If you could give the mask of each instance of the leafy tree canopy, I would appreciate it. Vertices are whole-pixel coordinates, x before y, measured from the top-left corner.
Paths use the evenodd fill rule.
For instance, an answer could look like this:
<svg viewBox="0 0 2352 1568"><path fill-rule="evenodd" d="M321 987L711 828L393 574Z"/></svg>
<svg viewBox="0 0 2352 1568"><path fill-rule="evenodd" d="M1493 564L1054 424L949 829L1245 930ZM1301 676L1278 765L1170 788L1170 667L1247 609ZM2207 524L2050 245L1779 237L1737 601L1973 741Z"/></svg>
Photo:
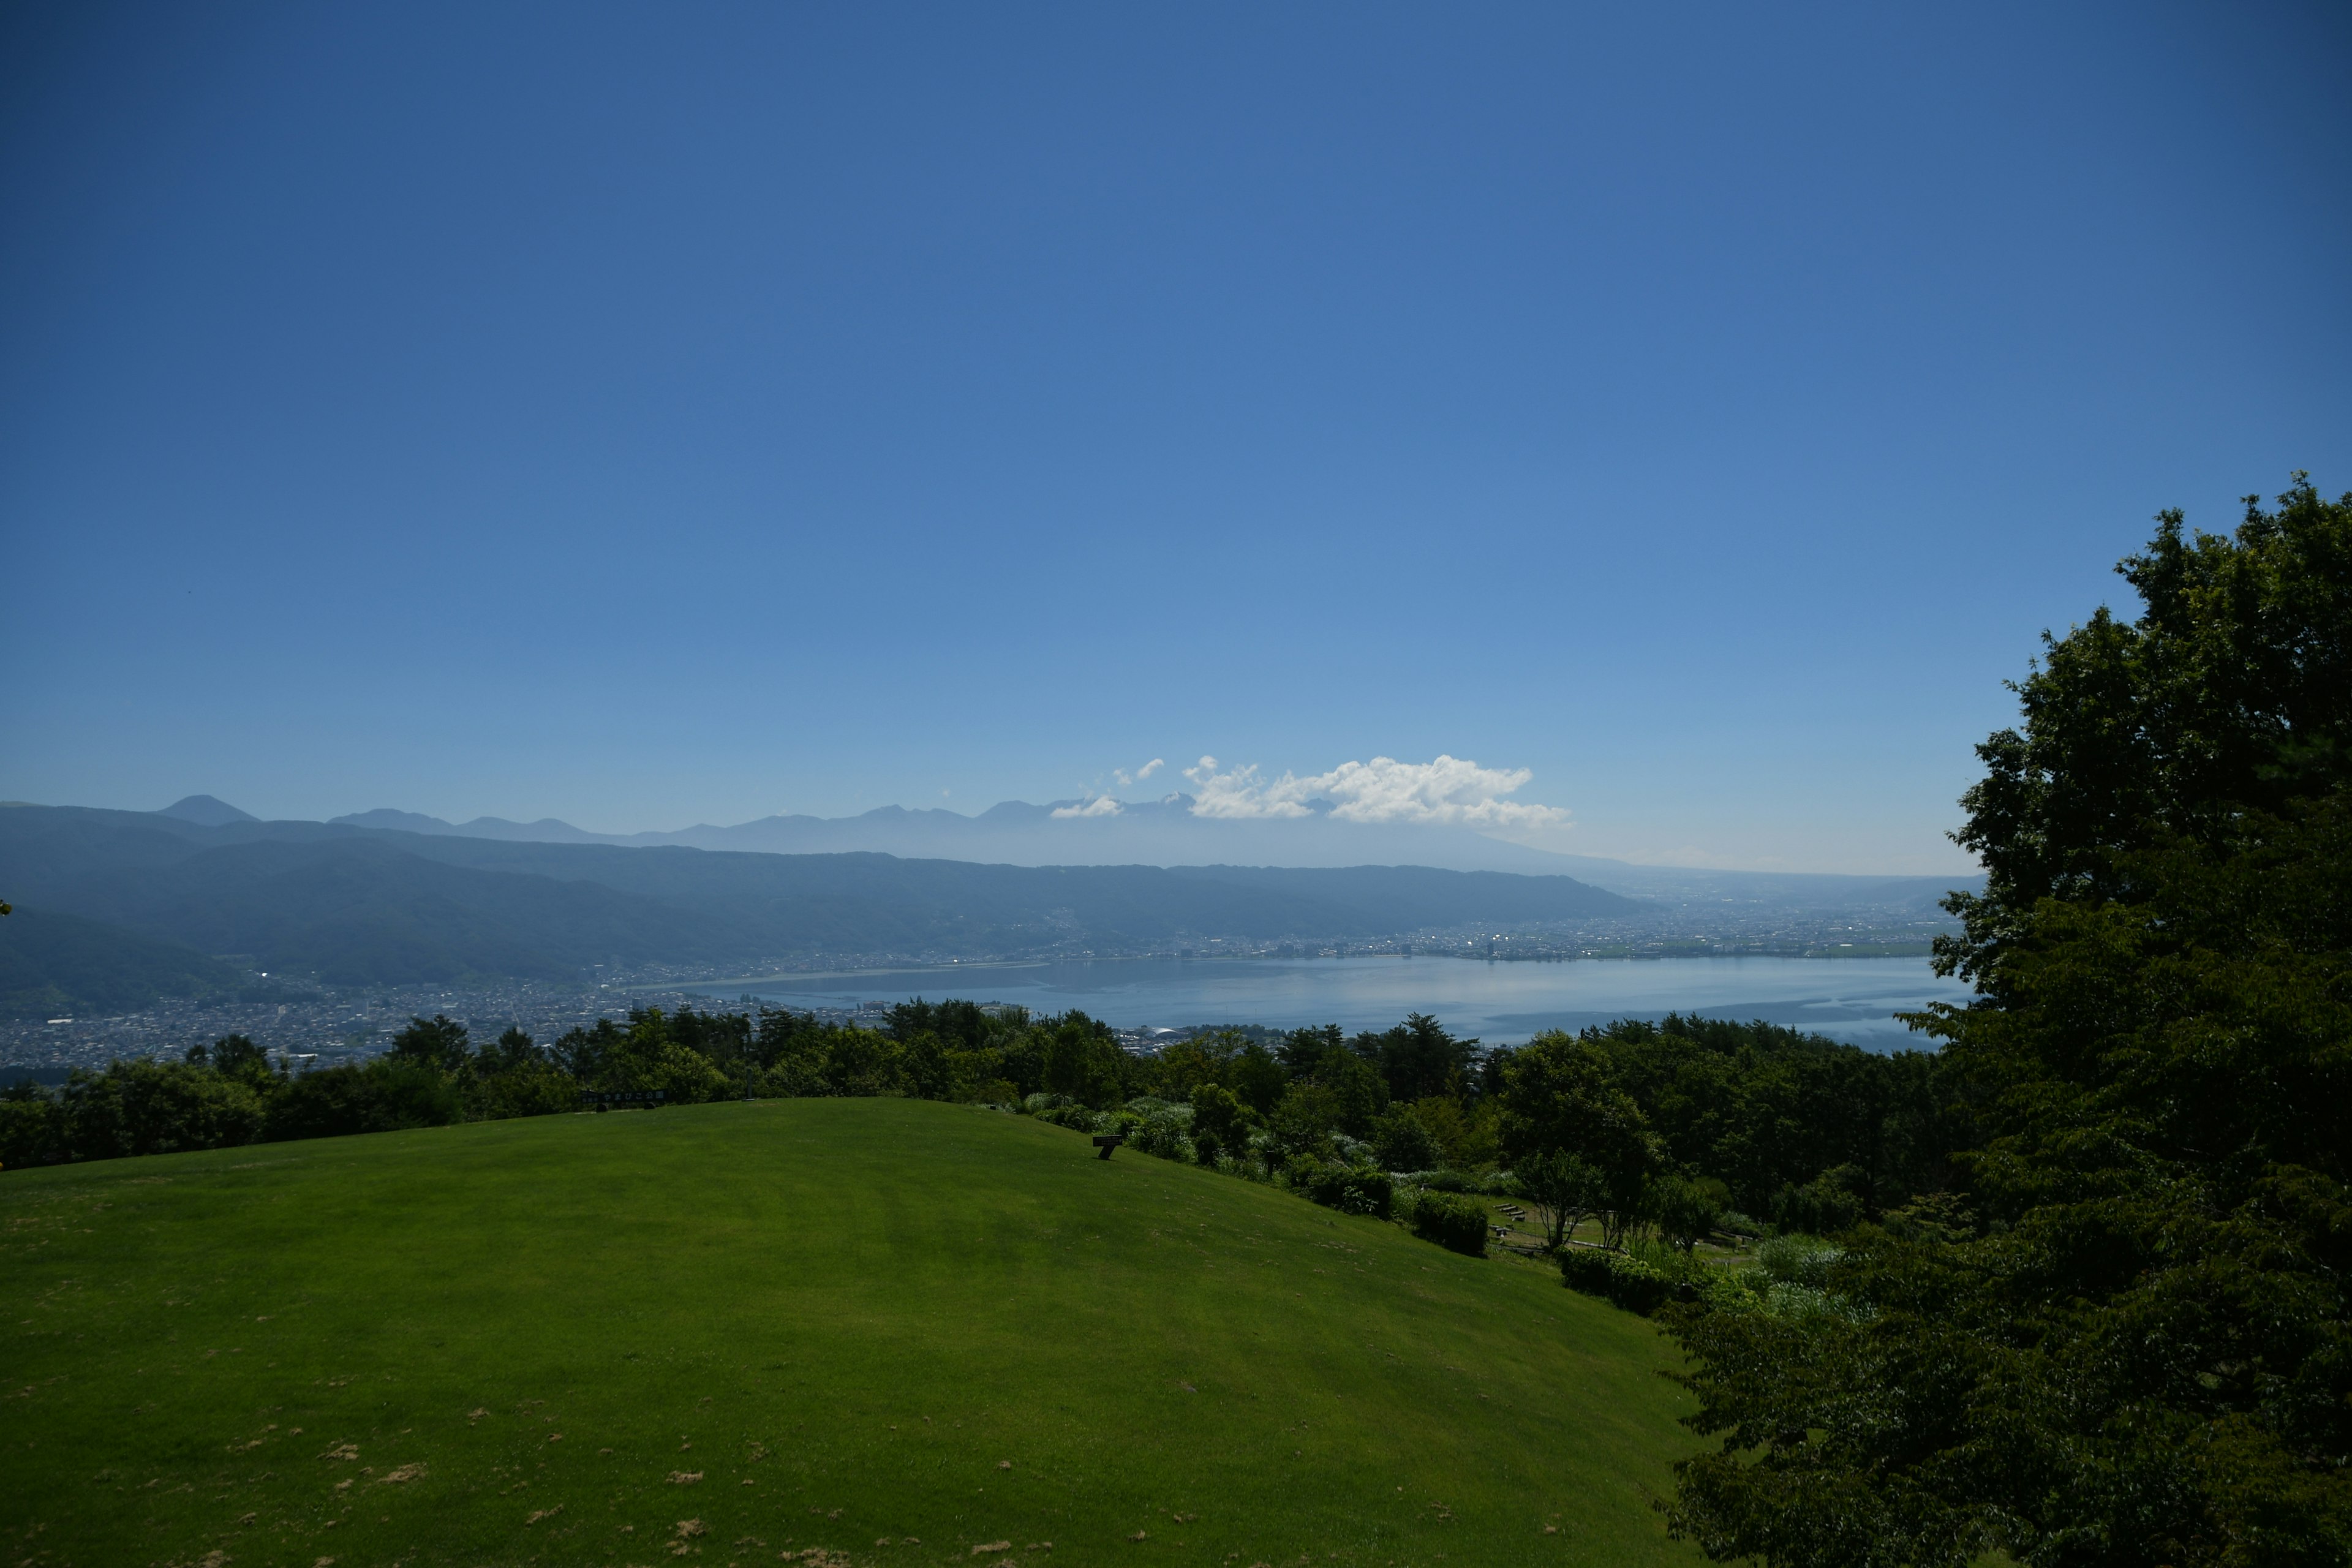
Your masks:
<svg viewBox="0 0 2352 1568"><path fill-rule="evenodd" d="M1856 1231L1826 1281L1846 1310L1798 1320L1723 1311L1683 1314L1701 1430L1723 1435L1723 1449L1686 1464L1673 1522L1717 1557L1758 1556L1773 1564L1963 1564L1995 1548L2034 1566L2343 1564L2352 1554L2352 496L2326 502L2301 477L2272 512L2253 502L2233 537L2185 537L2177 513L2120 569L2145 605L2130 624L2104 612L2059 640L2019 690L2022 723L1989 739L1959 839L1984 859L1987 891L1952 901L1966 928L1940 961L1976 980L1979 999L1925 1016L1978 1120L1953 1187Z"/></svg>

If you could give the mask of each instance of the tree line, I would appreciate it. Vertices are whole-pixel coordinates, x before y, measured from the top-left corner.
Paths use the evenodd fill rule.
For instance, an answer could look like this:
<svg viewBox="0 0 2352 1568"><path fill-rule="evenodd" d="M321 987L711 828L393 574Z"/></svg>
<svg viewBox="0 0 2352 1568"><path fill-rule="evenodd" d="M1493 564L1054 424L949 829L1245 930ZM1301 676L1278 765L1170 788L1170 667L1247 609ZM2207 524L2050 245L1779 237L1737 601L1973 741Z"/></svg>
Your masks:
<svg viewBox="0 0 2352 1568"><path fill-rule="evenodd" d="M1080 1012L1042 1016L953 999L892 1007L877 1028L830 1022L783 1008L635 1010L541 1044L516 1027L478 1045L465 1024L442 1016L413 1019L375 1059L295 1073L240 1036L190 1048L183 1061L122 1060L49 1090L21 1084L0 1098L0 1163L12 1167L581 1110L584 1093L652 1093L675 1105L745 1098L890 1096L991 1104L1086 1131L1124 1131L1139 1150L1295 1187L1339 1206L1387 1215L1400 1182L1412 1188L1531 1197L1554 1216L1556 1243L1588 1214L1606 1220L1612 1241L1665 1214L1675 1197L1686 1239L1747 1210L1775 1225L1832 1229L1935 1182L1950 1139L1931 1055L1887 1056L1772 1026L1673 1017L1540 1037L1524 1047L1487 1049L1418 1013L1389 1030L1346 1034L1337 1026L1199 1033L1149 1057L1125 1051L1109 1027ZM1556 1192L1543 1175L1564 1158L1572 1189Z"/></svg>

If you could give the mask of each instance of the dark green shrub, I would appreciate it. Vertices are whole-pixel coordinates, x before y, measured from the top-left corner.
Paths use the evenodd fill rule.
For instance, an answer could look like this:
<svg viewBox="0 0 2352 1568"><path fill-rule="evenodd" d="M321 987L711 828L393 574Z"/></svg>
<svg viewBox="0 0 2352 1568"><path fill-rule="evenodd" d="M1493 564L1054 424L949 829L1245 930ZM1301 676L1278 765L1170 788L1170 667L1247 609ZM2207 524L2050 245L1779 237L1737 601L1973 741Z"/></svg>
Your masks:
<svg viewBox="0 0 2352 1568"><path fill-rule="evenodd" d="M1386 1173L1367 1168L1344 1165L1303 1155L1292 1159L1285 1168L1285 1177L1291 1186L1318 1204L1350 1214L1388 1217L1393 1203L1393 1186Z"/></svg>
<svg viewBox="0 0 2352 1568"><path fill-rule="evenodd" d="M1582 1293L1607 1298L1613 1277L1612 1263L1616 1254L1587 1246L1574 1246L1562 1250L1559 1258L1565 1286Z"/></svg>
<svg viewBox="0 0 2352 1568"><path fill-rule="evenodd" d="M1866 1205L1857 1190L1862 1173L1853 1166L1841 1166L1825 1173L1801 1186L1785 1185L1773 1200L1773 1222L1779 1229L1819 1236L1836 1235L1851 1229L1863 1220Z"/></svg>
<svg viewBox="0 0 2352 1568"><path fill-rule="evenodd" d="M1643 1316L1651 1315L1676 1295L1676 1282L1662 1269L1617 1251L1572 1246L1559 1255L1563 1281L1568 1288L1607 1300L1621 1309Z"/></svg>
<svg viewBox="0 0 2352 1568"><path fill-rule="evenodd" d="M62 1163L69 1159L65 1110L60 1101L26 1084L21 1093L13 1089L0 1099L0 1167L12 1169Z"/></svg>
<svg viewBox="0 0 2352 1568"><path fill-rule="evenodd" d="M1192 1090L1192 1134L1196 1143L1206 1137L1221 1149L1242 1146L1246 1141L1246 1111L1239 1098L1215 1084L1201 1084Z"/></svg>
<svg viewBox="0 0 2352 1568"><path fill-rule="evenodd" d="M1831 1266L1843 1256L1841 1248L1815 1237L1793 1234L1776 1237L1760 1243L1756 1254L1763 1273L1772 1280L1817 1291L1825 1289Z"/></svg>
<svg viewBox="0 0 2352 1568"><path fill-rule="evenodd" d="M1673 1176L1653 1184L1649 1212L1662 1237L1688 1255L1698 1242L1713 1233L1725 1208L1726 1191L1721 1182Z"/></svg>
<svg viewBox="0 0 2352 1568"><path fill-rule="evenodd" d="M1346 1213L1387 1218L1392 1211L1393 1185L1385 1172L1352 1167L1339 1187L1339 1201L1331 1205Z"/></svg>
<svg viewBox="0 0 2352 1568"><path fill-rule="evenodd" d="M580 1109L580 1087L571 1076L549 1063L532 1062L480 1079L472 1089L472 1112L479 1120L496 1120L569 1112Z"/></svg>
<svg viewBox="0 0 2352 1568"><path fill-rule="evenodd" d="M1137 1152L1183 1163L1193 1163L1198 1153L1190 1133L1191 1113L1190 1109L1147 1097L1130 1101L1119 1114L1134 1120L1132 1127L1126 1129L1129 1146Z"/></svg>
<svg viewBox="0 0 2352 1568"><path fill-rule="evenodd" d="M1698 1301L1708 1310L1721 1311L1759 1311L1765 1310L1766 1299L1756 1284L1757 1276L1750 1270L1718 1268L1713 1270L1699 1288Z"/></svg>
<svg viewBox="0 0 2352 1568"><path fill-rule="evenodd" d="M1445 1247L1473 1257L1486 1256L1489 1220L1484 1205L1475 1199L1454 1194L1423 1189L1413 1194L1407 1217L1415 1235Z"/></svg>
<svg viewBox="0 0 2352 1568"><path fill-rule="evenodd" d="M1375 1160L1382 1170L1391 1172L1423 1172L1440 1165L1444 1162L1436 1142L1422 1121L1409 1108L1394 1110L1374 1121L1370 1136Z"/></svg>

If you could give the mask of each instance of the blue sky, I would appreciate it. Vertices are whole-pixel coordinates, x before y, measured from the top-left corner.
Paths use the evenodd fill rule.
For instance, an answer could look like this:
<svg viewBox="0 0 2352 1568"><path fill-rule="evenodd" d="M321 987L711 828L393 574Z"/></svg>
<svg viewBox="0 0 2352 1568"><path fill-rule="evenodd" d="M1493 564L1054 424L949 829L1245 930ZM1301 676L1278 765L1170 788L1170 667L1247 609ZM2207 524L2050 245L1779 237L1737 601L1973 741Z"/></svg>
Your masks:
<svg viewBox="0 0 2352 1568"><path fill-rule="evenodd" d="M1154 792L1202 756L1305 776L1381 757L1530 773L1512 798L1572 813L1561 847L1641 858L1828 869L1949 869L1954 803L2035 643L2122 589L2107 570L2169 505L2216 529L2302 467L2326 490L2352 488L2352 27L2320 6L399 5L394 6L14 5L0 18L0 796L146 808L202 789L266 815L315 816L379 805L634 829L800 812Z"/></svg>

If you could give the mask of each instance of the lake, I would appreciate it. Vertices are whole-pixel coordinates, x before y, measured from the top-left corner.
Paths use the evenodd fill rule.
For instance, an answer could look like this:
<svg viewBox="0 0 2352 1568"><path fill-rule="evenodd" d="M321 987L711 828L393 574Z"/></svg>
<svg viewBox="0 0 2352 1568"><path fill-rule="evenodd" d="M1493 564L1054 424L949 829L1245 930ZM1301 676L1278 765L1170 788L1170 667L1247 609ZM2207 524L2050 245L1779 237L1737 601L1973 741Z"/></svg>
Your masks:
<svg viewBox="0 0 2352 1568"><path fill-rule="evenodd" d="M1883 1050L1926 1044L1891 1016L1932 1000L1962 1001L1969 994L1964 984L1935 976L1927 959L1814 960L1774 957L1495 962L1432 956L1369 955L1339 959L1148 959L994 964L777 975L689 988L728 1001L747 994L780 1006L837 1008L923 997L1018 1004L1037 1012L1080 1010L1121 1028L1251 1023L1280 1027L1336 1022L1349 1031L1386 1028L1415 1010L1433 1015L1456 1034L1506 1045L1552 1028L1572 1029L1621 1017L1661 1017L1670 1012L1792 1026Z"/></svg>

